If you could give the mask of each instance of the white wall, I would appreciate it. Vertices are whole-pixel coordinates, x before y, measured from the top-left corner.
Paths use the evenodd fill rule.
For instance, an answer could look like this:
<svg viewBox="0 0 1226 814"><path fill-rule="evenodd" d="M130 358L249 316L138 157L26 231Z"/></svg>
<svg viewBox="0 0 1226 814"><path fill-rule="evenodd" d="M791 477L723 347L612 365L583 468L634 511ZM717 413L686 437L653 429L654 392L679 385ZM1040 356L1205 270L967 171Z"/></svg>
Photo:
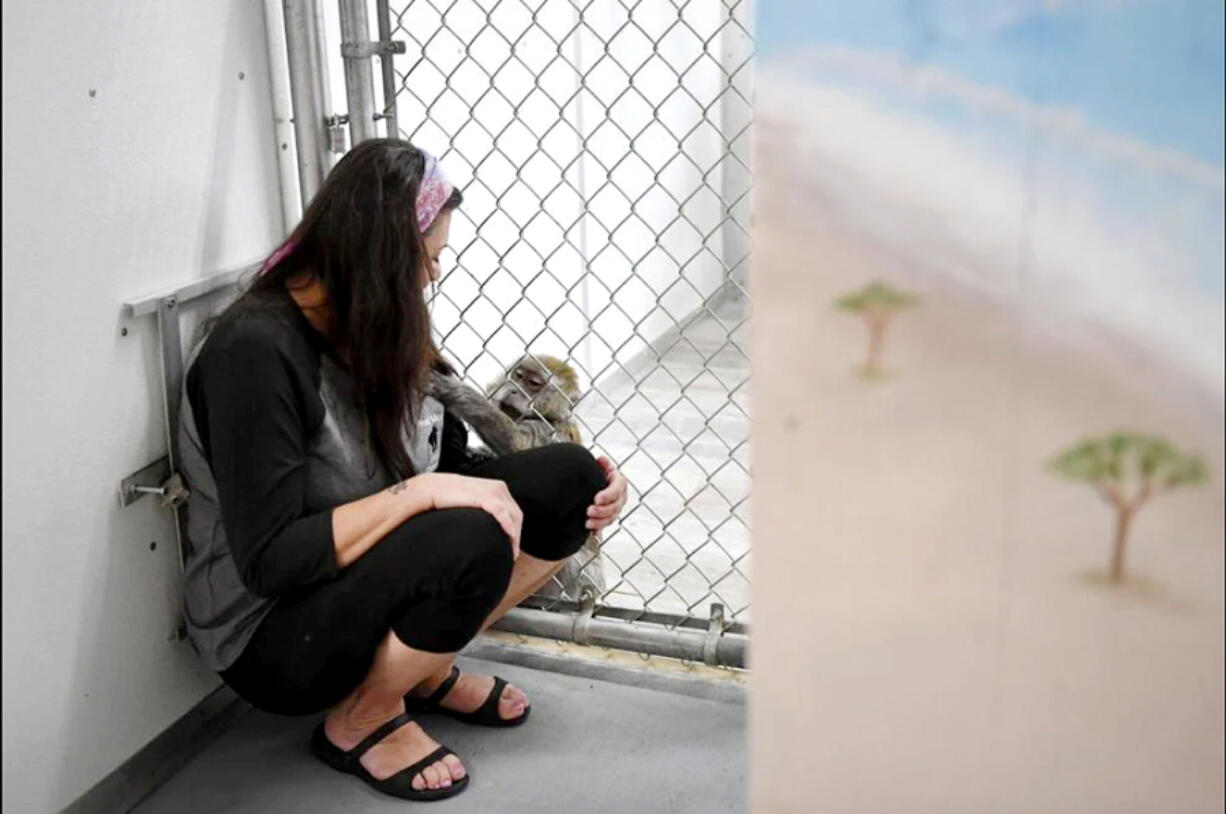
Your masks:
<svg viewBox="0 0 1226 814"><path fill-rule="evenodd" d="M120 479L164 454L153 321L122 318L121 302L268 252L281 231L261 4L231 0L205 3L85 0L76 3L6 2L3 8L3 625L3 807L6 812L48 812L64 807L194 705L218 683L200 667L188 645L168 640L177 620L177 563L169 517L149 499L121 509L116 495Z"/></svg>

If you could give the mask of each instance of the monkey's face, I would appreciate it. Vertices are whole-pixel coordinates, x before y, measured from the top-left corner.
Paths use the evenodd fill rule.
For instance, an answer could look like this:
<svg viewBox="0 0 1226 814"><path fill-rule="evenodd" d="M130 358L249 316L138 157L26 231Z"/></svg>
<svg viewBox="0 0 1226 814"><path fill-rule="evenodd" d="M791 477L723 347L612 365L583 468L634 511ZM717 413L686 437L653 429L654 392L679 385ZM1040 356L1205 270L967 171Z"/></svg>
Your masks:
<svg viewBox="0 0 1226 814"><path fill-rule="evenodd" d="M531 357L523 357L490 390L490 399L503 413L516 420L538 413L547 419L553 420L567 415L578 394L566 391L564 383L559 376Z"/></svg>

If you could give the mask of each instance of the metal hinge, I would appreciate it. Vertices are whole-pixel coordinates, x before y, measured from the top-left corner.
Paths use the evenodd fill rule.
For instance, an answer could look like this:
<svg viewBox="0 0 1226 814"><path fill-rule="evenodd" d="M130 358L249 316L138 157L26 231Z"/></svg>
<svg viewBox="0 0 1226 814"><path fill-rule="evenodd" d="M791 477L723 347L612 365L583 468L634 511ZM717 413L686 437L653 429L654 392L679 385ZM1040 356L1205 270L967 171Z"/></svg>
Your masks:
<svg viewBox="0 0 1226 814"><path fill-rule="evenodd" d="M341 53L343 58L360 59L393 54L404 54L408 50L405 41L388 41L345 42L341 43Z"/></svg>

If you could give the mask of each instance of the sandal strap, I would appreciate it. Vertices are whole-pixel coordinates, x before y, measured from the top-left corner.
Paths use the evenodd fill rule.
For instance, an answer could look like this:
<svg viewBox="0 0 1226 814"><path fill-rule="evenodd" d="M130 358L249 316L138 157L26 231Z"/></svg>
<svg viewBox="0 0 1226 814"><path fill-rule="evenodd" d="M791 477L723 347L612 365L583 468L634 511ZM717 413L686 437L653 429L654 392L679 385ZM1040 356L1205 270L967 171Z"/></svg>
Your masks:
<svg viewBox="0 0 1226 814"><path fill-rule="evenodd" d="M448 676L424 702L428 706L438 706L451 689L455 686L461 674L460 670L454 663Z"/></svg>
<svg viewBox="0 0 1226 814"><path fill-rule="evenodd" d="M413 720L409 713L405 712L386 722L360 742L358 745L344 753L348 761L356 762L368 751L390 734Z"/></svg>
<svg viewBox="0 0 1226 814"><path fill-rule="evenodd" d="M448 755L452 755L455 753L445 746L439 746L438 748L422 759L400 771L396 774L412 778L429 766L441 760Z"/></svg>
<svg viewBox="0 0 1226 814"><path fill-rule="evenodd" d="M470 715L476 717L484 717L491 716L499 720L498 707L504 690L507 686L508 682L500 677L494 675L494 685L492 689L481 706Z"/></svg>

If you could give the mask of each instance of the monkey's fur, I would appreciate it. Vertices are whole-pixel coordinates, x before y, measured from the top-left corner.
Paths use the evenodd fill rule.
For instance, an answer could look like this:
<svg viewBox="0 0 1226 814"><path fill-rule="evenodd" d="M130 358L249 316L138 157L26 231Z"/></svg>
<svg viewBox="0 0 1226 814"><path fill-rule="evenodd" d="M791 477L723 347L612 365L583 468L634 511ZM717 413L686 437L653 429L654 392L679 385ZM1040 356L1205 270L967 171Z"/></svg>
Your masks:
<svg viewBox="0 0 1226 814"><path fill-rule="evenodd" d="M574 369L563 360L548 355L528 354L518 360L482 393L455 377L436 372L431 375L429 392L478 434L489 450L476 450L476 458L481 459L562 441L580 443L581 437L572 410L581 395ZM563 569L537 593L549 597L563 595L570 600L599 599L606 587L598 538L589 534L580 550L566 562Z"/></svg>

